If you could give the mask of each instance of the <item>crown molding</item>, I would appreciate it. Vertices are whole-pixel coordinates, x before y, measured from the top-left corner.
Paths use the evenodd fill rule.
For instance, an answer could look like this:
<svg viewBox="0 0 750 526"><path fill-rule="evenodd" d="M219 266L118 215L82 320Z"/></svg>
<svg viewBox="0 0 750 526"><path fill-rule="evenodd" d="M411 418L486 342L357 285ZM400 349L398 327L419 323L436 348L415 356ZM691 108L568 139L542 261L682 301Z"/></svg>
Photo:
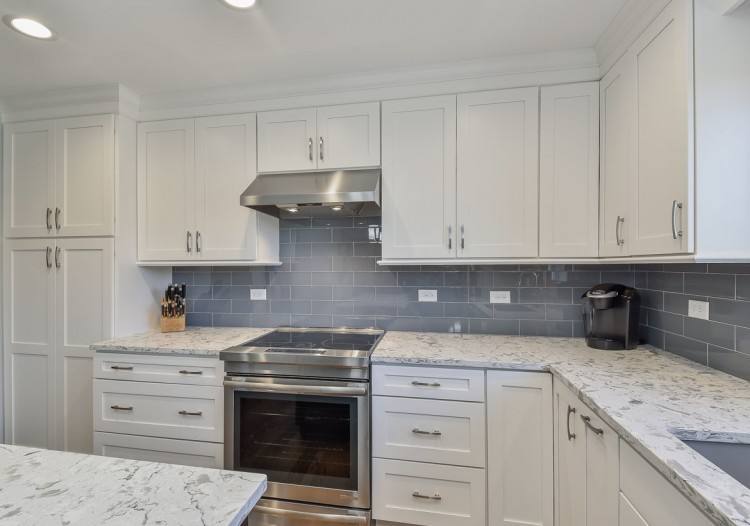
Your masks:
<svg viewBox="0 0 750 526"><path fill-rule="evenodd" d="M140 104L139 97L131 90L120 84L110 84L77 88L73 88L5 97L0 102L0 110L2 114L2 122L15 122L96 114L111 113L137 118Z"/></svg>

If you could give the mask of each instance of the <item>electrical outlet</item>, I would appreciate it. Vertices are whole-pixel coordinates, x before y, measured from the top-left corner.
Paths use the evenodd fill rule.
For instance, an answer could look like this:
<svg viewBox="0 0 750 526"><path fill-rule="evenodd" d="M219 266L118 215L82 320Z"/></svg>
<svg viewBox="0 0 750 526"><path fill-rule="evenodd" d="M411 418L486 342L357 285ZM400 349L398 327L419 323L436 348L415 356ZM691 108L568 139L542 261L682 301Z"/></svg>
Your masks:
<svg viewBox="0 0 750 526"><path fill-rule="evenodd" d="M511 303L511 291L490 291L490 304L501 303L505 303L506 304Z"/></svg>
<svg viewBox="0 0 750 526"><path fill-rule="evenodd" d="M437 290L431 289L418 289L418 302L437 302Z"/></svg>
<svg viewBox="0 0 750 526"><path fill-rule="evenodd" d="M250 299L254 301L263 301L267 299L267 296L266 289L251 289L250 294Z"/></svg>
<svg viewBox="0 0 750 526"><path fill-rule="evenodd" d="M688 316L705 320L709 320L709 303L703 301L689 300L688 311Z"/></svg>

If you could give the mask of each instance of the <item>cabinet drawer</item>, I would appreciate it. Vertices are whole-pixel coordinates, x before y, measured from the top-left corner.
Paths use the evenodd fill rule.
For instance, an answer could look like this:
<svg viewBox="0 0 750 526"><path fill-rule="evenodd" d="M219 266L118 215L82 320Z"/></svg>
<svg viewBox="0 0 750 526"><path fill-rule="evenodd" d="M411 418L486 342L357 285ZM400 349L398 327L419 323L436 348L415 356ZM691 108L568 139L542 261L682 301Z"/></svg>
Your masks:
<svg viewBox="0 0 750 526"><path fill-rule="evenodd" d="M373 459L373 518L379 521L388 521L427 526L485 526L485 470L481 469L439 465L380 459Z"/></svg>
<svg viewBox="0 0 750 526"><path fill-rule="evenodd" d="M372 382L373 386L373 394L377 395L464 401L482 402L485 398L484 371L468 369L450 369L427 367L390 366L374 366Z"/></svg>
<svg viewBox="0 0 750 526"><path fill-rule="evenodd" d="M116 354L97 352L94 359L94 377L101 379L110 379L183 384L222 386L224 371L223 362L213 358L146 355L136 354Z"/></svg>
<svg viewBox="0 0 750 526"><path fill-rule="evenodd" d="M94 453L103 456L192 466L221 469L223 468L223 444L159 438L110 433L96 432L94 436Z"/></svg>
<svg viewBox="0 0 750 526"><path fill-rule="evenodd" d="M212 442L223 442L223 388L208 386L192 386L106 380L96 379L94 383L94 423L95 431Z"/></svg>
<svg viewBox="0 0 750 526"><path fill-rule="evenodd" d="M624 524L638 523L636 517L649 526L708 526L712 523L681 493L677 489L630 446L624 440L620 439L620 499L621 505L624 497L631 509L621 511L629 521Z"/></svg>
<svg viewBox="0 0 750 526"><path fill-rule="evenodd" d="M485 412L483 404L464 402L428 400L374 396L373 401L373 456L387 458L477 467L485 467Z"/></svg>

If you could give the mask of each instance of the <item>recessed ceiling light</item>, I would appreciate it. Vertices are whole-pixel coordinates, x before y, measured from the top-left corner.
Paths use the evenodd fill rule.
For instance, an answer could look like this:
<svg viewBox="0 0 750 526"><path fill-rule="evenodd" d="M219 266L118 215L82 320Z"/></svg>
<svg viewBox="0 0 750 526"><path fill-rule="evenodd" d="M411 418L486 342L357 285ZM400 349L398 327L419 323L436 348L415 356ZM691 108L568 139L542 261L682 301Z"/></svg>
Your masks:
<svg viewBox="0 0 750 526"><path fill-rule="evenodd" d="M238 9L248 9L252 7L256 4L256 0L222 0L225 4L231 7Z"/></svg>
<svg viewBox="0 0 750 526"><path fill-rule="evenodd" d="M24 35L38 39L46 40L50 40L54 38L54 34L48 27L37 21L29 18L6 15L3 19L3 21L7 26Z"/></svg>

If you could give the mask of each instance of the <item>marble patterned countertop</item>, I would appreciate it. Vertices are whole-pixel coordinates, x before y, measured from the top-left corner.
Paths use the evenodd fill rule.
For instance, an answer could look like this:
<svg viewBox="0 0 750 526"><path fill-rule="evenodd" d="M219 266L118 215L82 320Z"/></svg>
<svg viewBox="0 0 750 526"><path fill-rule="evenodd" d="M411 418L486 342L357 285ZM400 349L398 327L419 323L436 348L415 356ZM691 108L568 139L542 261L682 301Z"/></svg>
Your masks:
<svg viewBox="0 0 750 526"><path fill-rule="evenodd" d="M750 443L750 382L698 365L671 354L645 347L630 351L601 351L588 348L582 339L395 332L387 332L372 356L372 364L403 364L548 371L568 387L718 525L750 525L750 490L681 442L676 436L710 436L716 440Z"/></svg>
<svg viewBox="0 0 750 526"><path fill-rule="evenodd" d="M0 445L0 524L11 526L49 525L56 524L111 526L129 526L134 524L171 526L240 526L267 488L265 475L147 462L5 445Z"/></svg>

